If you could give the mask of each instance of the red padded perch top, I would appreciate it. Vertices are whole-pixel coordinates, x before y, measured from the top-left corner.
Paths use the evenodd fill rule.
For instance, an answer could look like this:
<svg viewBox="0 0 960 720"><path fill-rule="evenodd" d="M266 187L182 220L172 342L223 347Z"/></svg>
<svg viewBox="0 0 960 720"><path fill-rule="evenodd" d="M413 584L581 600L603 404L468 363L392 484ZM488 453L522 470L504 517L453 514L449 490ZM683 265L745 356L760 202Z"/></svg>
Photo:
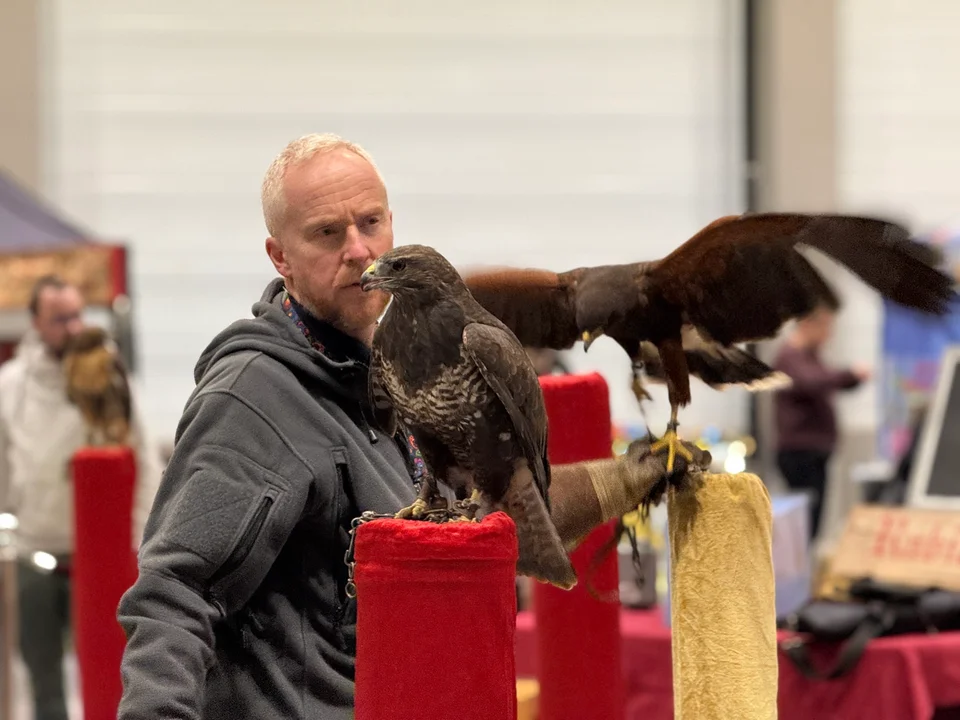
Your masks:
<svg viewBox="0 0 960 720"><path fill-rule="evenodd" d="M569 592L539 582L534 586L533 604L536 617L540 720L617 720L623 717L624 699L619 624L620 604L596 599L588 592L586 575L590 562L598 551L612 536L616 521L612 520L591 532L570 555L579 583ZM545 376L541 380L549 422L548 454L551 466L612 457L612 437L608 386L601 375L592 373L583 375ZM617 552L611 552L597 568L591 579L595 590L602 596L617 595L619 580Z"/></svg>
<svg viewBox="0 0 960 720"><path fill-rule="evenodd" d="M122 595L136 580L136 560L131 541L132 510L136 477L135 455L130 448L99 447L78 449L72 460L75 526L75 546L72 568L72 608L74 620L74 634L81 679L81 691L85 720L110 720L115 719L122 692L120 668L125 638L115 615Z"/></svg>
<svg viewBox="0 0 960 720"><path fill-rule="evenodd" d="M354 577L357 595L357 650L355 684L355 716L357 720L435 720L450 718L461 720L514 720L517 712L514 652L516 605L515 580L518 551L515 524L505 513L495 511L480 523L459 522L439 524L423 521L380 519L359 526L356 532Z"/></svg>
<svg viewBox="0 0 960 720"><path fill-rule="evenodd" d="M549 421L548 454L551 465L562 464L612 457L612 433L608 385L599 373L576 375L554 376L542 376L540 380Z"/></svg>

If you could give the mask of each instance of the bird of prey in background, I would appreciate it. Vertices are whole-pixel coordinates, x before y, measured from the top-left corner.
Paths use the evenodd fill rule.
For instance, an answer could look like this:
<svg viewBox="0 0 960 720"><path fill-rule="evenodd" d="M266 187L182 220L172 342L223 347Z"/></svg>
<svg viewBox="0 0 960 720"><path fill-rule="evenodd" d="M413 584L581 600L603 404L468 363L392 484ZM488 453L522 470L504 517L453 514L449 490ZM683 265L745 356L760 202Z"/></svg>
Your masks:
<svg viewBox="0 0 960 720"><path fill-rule="evenodd" d="M92 325L71 338L65 349L62 365L66 380L66 391L68 399L79 408L87 430L87 441L89 445L127 445L131 420L131 397L127 372L115 346L104 329Z"/></svg>
<svg viewBox="0 0 960 720"><path fill-rule="evenodd" d="M539 379L522 346L508 328L480 306L467 289L456 269L436 250L419 244L397 247L378 258L362 275L361 286L367 291L378 289L392 294L392 300L373 338L370 371L370 391L377 423L392 434L398 421L414 436L428 469L416 502L397 516L417 518L443 498L438 495L437 480L453 488L461 499L470 494L473 508L503 509L515 522L519 547L518 572L569 589L577 578L549 512L550 467L547 457L547 417Z"/></svg>
<svg viewBox="0 0 960 720"><path fill-rule="evenodd" d="M788 320L806 315L825 299L829 303L834 293L797 246L810 246L843 264L887 299L930 314L944 314L953 295L953 279L936 268L941 256L936 249L910 239L906 227L880 219L833 214L763 213L723 217L708 225L666 257L655 261L581 268L559 273L542 270L500 268L463 274L474 298L514 332L523 345L564 349L583 339L585 347L604 334L616 341L633 361L635 375L640 364L655 379L661 376L668 388L671 416L665 435L650 448L652 452L668 451L667 469L672 472L676 453L689 460L677 434L679 408L690 403L690 374L717 388L734 383L755 390L778 385L786 379L734 344L772 338Z"/></svg>

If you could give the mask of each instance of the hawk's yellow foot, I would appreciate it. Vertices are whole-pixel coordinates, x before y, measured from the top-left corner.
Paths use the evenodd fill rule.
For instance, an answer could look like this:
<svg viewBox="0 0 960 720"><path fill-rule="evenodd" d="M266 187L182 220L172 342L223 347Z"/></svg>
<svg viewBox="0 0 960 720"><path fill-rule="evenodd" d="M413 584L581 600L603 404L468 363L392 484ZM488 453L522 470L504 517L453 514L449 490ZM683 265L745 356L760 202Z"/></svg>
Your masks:
<svg viewBox="0 0 960 720"><path fill-rule="evenodd" d="M471 521L476 521L476 514L480 507L481 495L479 489L474 489L469 497L461 501L456 504L457 509L461 511L464 519Z"/></svg>
<svg viewBox="0 0 960 720"><path fill-rule="evenodd" d="M423 516L429 506L427 502L422 498L418 497L413 504L398 511L394 517L398 519L417 519Z"/></svg>
<svg viewBox="0 0 960 720"><path fill-rule="evenodd" d="M650 454L657 454L667 450L667 462L666 467L668 475L672 473L674 469L674 462L677 455L681 456L689 463L693 462L693 454L683 446L676 430L676 424L672 422L668 426L667 430L662 438L651 444L650 449Z"/></svg>

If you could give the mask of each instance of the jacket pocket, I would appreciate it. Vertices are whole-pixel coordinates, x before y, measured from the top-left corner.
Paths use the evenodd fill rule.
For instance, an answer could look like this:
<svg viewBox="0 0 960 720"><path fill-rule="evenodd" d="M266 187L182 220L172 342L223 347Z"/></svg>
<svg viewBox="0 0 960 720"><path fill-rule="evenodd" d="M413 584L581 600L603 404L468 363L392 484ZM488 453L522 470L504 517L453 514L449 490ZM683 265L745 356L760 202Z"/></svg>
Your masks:
<svg viewBox="0 0 960 720"><path fill-rule="evenodd" d="M270 489L260 499L253 515L247 524L239 540L225 562L210 576L209 583L211 588L227 578L243 564L256 544L258 538L266 522L272 507L276 499L275 491Z"/></svg>

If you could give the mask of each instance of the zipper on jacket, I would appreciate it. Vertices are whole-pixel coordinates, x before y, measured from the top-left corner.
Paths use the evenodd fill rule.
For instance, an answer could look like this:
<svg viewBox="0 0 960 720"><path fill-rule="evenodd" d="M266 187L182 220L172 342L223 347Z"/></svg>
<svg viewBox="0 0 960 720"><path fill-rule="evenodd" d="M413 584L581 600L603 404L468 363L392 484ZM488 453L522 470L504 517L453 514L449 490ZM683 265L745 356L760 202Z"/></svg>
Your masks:
<svg viewBox="0 0 960 720"><path fill-rule="evenodd" d="M335 468L338 482L346 491L346 484L349 477L349 473L347 468L347 464L344 460L338 459L335 462Z"/></svg>
<svg viewBox="0 0 960 720"><path fill-rule="evenodd" d="M341 650L346 650L346 639L343 633L342 627L347 608L347 599L344 592L342 596L338 575L334 575L334 620L333 627L335 637ZM349 469L346 460L338 456L335 460L335 468L338 484L340 485L336 510L338 522L335 527L339 529L339 517L342 511L340 498L349 497L350 493L348 488L350 481Z"/></svg>
<svg viewBox="0 0 960 720"><path fill-rule="evenodd" d="M244 562L251 551L262 528L274 501L273 497L267 496L262 499L252 520L244 532L234 551L228 559L210 578L209 585L212 586L233 572Z"/></svg>

